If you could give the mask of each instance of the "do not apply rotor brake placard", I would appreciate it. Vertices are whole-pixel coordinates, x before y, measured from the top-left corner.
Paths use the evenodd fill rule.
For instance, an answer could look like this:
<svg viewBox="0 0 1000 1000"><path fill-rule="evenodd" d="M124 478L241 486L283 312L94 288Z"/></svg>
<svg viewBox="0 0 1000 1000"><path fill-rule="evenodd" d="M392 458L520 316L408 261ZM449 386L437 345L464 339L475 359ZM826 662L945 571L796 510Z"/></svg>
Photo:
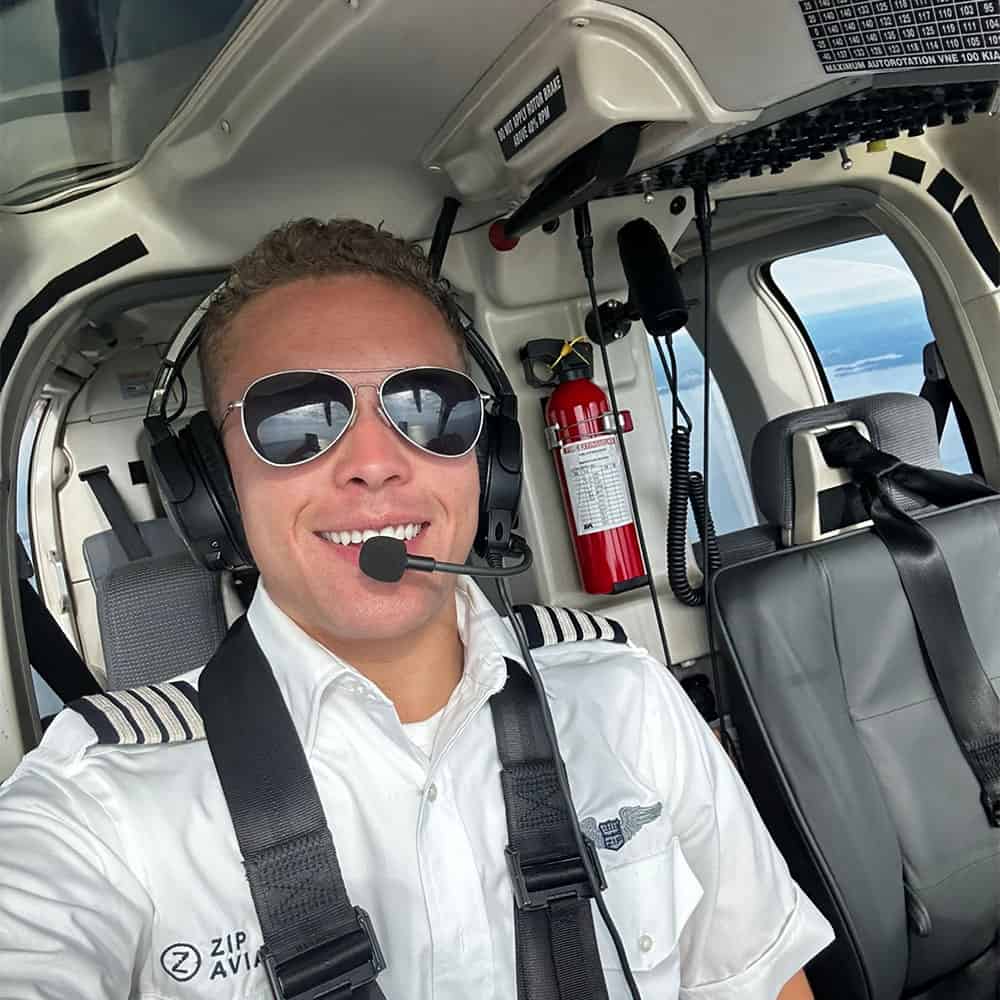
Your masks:
<svg viewBox="0 0 1000 1000"><path fill-rule="evenodd" d="M556 68L553 72L516 105L495 127L495 133L505 160L509 160L543 132L550 125L567 110L566 99L560 70Z"/></svg>

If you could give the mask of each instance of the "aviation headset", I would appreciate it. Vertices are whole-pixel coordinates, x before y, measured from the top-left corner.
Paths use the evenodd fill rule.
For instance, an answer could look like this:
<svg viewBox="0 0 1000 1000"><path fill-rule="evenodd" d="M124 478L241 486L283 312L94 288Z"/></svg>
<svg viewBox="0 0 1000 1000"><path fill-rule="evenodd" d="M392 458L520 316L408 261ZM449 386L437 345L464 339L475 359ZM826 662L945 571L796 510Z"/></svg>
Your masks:
<svg viewBox="0 0 1000 1000"><path fill-rule="evenodd" d="M213 571L251 569L254 564L245 535L236 494L221 439L210 414L199 410L177 432L172 425L186 408L187 391L180 373L197 347L210 294L179 329L168 348L154 382L144 421L150 470L171 523L196 561ZM522 481L522 442L517 417L517 401L510 382L496 356L474 328L469 315L452 299L463 321L466 348L490 386L493 398L487 405L483 430L477 449L480 479L479 521L473 547L476 553L492 563L509 553ZM167 414L168 399L176 383L181 389L181 404L174 413Z"/></svg>

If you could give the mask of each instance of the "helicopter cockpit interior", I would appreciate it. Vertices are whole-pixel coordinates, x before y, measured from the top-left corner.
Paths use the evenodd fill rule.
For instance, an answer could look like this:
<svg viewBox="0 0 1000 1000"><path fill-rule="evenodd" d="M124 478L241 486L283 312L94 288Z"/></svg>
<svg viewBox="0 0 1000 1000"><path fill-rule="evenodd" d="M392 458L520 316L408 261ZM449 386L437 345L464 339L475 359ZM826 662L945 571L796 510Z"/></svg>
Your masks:
<svg viewBox="0 0 1000 1000"><path fill-rule="evenodd" d="M293 218L357 217L419 242L508 379L523 450L523 485L494 529L525 537L534 558L509 584L516 601L609 617L676 676L725 744L795 876L834 928L837 940L806 969L818 1000L986 1000L1000 996L1000 348L1000 8L996 0L628 0L526 0L487 4L462 0L216 0L207 3L0 0L0 780L11 774L64 705L79 695L165 681L207 661L248 602L252 568L232 569L210 532L200 549L178 535L174 505L152 467L149 416L181 429L205 402L197 362L187 341L231 263L269 229ZM588 432L572 422L573 405L600 408ZM539 626L558 634L581 626L554 613Z"/></svg>

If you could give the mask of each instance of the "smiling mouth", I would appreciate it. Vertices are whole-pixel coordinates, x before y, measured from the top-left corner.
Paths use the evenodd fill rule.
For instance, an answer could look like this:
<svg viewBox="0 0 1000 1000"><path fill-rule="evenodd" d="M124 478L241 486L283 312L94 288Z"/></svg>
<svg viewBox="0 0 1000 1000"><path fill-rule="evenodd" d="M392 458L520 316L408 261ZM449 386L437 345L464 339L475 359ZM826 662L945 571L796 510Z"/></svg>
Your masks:
<svg viewBox="0 0 1000 1000"><path fill-rule="evenodd" d="M402 541L407 541L419 536L429 522L414 522L395 525L388 525L378 530L374 529L335 531L319 531L314 533L319 537L328 542L343 546L359 545L371 538L382 536L390 537Z"/></svg>

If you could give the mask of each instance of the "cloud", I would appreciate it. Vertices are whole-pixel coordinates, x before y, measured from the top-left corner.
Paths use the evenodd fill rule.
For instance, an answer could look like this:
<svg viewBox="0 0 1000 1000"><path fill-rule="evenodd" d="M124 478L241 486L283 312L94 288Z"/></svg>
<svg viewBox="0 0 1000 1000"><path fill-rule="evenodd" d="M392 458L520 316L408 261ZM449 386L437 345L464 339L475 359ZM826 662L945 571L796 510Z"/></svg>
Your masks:
<svg viewBox="0 0 1000 1000"><path fill-rule="evenodd" d="M773 274L776 282L798 312L822 312L920 296L919 285L906 267L874 262L803 255L784 259L773 264Z"/></svg>

